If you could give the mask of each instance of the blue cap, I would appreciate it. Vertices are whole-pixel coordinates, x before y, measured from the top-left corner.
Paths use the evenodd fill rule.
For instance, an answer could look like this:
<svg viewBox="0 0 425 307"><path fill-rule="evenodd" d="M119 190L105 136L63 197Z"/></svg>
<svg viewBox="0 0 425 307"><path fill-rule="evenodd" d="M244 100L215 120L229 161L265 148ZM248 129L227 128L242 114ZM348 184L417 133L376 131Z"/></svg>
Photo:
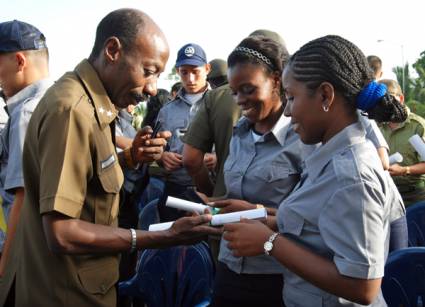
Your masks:
<svg viewBox="0 0 425 307"><path fill-rule="evenodd" d="M199 45L191 43L184 45L178 52L176 63L175 67L179 67L183 65L202 66L207 64L207 60L206 55L204 51Z"/></svg>
<svg viewBox="0 0 425 307"><path fill-rule="evenodd" d="M0 23L0 52L12 52L28 50L37 50L47 48L45 36L35 27L27 23L16 20L5 22Z"/></svg>

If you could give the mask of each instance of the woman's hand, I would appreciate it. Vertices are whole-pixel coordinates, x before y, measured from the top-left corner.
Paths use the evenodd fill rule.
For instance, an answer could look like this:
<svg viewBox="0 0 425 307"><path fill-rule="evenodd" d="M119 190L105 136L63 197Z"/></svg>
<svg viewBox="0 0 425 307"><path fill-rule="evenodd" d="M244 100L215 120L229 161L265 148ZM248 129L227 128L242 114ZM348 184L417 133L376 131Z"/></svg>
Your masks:
<svg viewBox="0 0 425 307"><path fill-rule="evenodd" d="M220 208L220 214L247 210L256 209L256 205L250 203L246 201L235 199L225 199L227 200L213 201L215 202L208 204L213 207Z"/></svg>
<svg viewBox="0 0 425 307"><path fill-rule="evenodd" d="M244 219L242 219L240 223L226 224L224 227L224 231L223 238L228 241L228 247L233 251L233 255L237 257L246 256L255 256L264 254L264 244L274 232L260 221Z"/></svg>

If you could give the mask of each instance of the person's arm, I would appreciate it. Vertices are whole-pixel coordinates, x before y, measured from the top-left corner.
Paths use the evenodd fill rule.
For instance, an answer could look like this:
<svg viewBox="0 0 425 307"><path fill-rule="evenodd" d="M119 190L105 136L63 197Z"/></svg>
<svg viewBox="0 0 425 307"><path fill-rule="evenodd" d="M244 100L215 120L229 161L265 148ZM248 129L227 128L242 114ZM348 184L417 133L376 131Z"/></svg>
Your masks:
<svg viewBox="0 0 425 307"><path fill-rule="evenodd" d="M378 155L381 161L382 165L384 169L385 170L389 170L390 166L389 164L389 160L388 151L386 147L378 147L377 149Z"/></svg>
<svg viewBox="0 0 425 307"><path fill-rule="evenodd" d="M389 167L389 173L393 176L403 176L416 175L420 175L425 174L425 162L421 162L419 163L407 166L402 166L398 164L394 164Z"/></svg>
<svg viewBox="0 0 425 307"><path fill-rule="evenodd" d="M331 261L315 253L283 236L279 235L274 241L271 255L287 268L307 281L328 292L351 301L365 305L371 304L378 293L381 285L381 278L366 280L368 279L353 278L342 275L338 272L336 265ZM259 255L264 253L263 245L274 232L261 222L248 220L243 220L241 223L225 225L223 238L228 241L229 248L233 250L233 254L238 257Z"/></svg>
<svg viewBox="0 0 425 307"><path fill-rule="evenodd" d="M24 188L17 188L15 191L15 195L8 221L6 237L5 243L4 243L2 255L0 259L0 278L3 274L6 266L7 260L11 247L13 240L14 240L18 222L24 198Z"/></svg>
<svg viewBox="0 0 425 307"><path fill-rule="evenodd" d="M208 170L204 163L204 152L188 144L184 144L183 155L183 164L187 171L194 181L197 189L208 196L211 196L213 192L214 186L209 176Z"/></svg>
<svg viewBox="0 0 425 307"><path fill-rule="evenodd" d="M66 254L110 253L128 251L131 247L132 237L129 229L118 228L104 225L95 224L77 219L70 218L59 213L53 212L42 215L43 227L48 246L53 253ZM176 221L169 230L148 232L148 231L136 230L136 249L161 248L185 244L192 244L201 240L208 234L219 234L222 230L207 226L207 224L211 219L211 215L199 215L201 216L184 217Z"/></svg>
<svg viewBox="0 0 425 307"><path fill-rule="evenodd" d="M133 141L131 138L123 137L125 136L117 136L115 137L116 141L116 146L121 149L123 150L131 146Z"/></svg>

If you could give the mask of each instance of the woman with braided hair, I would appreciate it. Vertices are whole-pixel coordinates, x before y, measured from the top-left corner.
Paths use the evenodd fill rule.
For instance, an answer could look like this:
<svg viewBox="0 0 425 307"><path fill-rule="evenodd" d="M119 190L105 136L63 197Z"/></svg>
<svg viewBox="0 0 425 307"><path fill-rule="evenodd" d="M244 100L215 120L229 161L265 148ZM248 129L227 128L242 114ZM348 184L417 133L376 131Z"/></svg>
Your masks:
<svg viewBox="0 0 425 307"><path fill-rule="evenodd" d="M224 176L228 199L214 202L214 206L221 208L222 213L253 209L259 206L265 206L269 214L268 224L277 227L275 214L280 203L287 197L299 180L302 169L301 164L303 159L311 153L315 147L303 144L290 125L290 119L283 114L284 109L281 79L284 64L289 60L289 54L282 44L263 36L253 36L244 39L231 53L228 58L228 81L235 101L241 109L242 117L236 125L229 147L229 154L224 165ZM213 298L210 306L230 307L237 306L249 306L276 307L283 306L282 294L283 280L283 266L274 259L265 255L257 257L234 257L225 240L221 240Z"/></svg>
<svg viewBox="0 0 425 307"><path fill-rule="evenodd" d="M283 86L287 100L285 115L290 116L295 131L306 144L322 143L305 161L305 166L299 183L279 207L277 215L279 233L275 233L260 221L246 221L225 226L224 238L229 241L228 246L236 256L253 256L266 253L285 266L283 297L286 306L359 306L359 304L373 306L387 306L380 291L381 280L388 252L389 230L393 212L392 207L395 202L402 206L401 198L388 174L384 170L374 147L365 137L364 129L359 121L356 109L360 109L370 118L380 121L403 121L406 117L406 110L391 96L386 93L386 88L374 82L365 57L357 46L338 36L326 36L307 43L291 57L283 72Z"/></svg>

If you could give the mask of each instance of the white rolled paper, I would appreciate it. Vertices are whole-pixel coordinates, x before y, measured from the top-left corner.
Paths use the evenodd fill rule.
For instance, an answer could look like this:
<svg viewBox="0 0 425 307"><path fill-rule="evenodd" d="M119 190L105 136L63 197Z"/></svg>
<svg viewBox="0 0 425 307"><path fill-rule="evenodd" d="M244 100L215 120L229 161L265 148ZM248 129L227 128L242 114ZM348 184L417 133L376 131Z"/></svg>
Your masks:
<svg viewBox="0 0 425 307"><path fill-rule="evenodd" d="M213 226L223 225L228 223L232 223L239 222L242 218L251 219L259 219L266 218L267 216L267 212L265 208L257 208L259 209L254 209L250 210L234 212L230 213L213 215L212 219L210 223Z"/></svg>
<svg viewBox="0 0 425 307"><path fill-rule="evenodd" d="M226 224L231 223L239 222L242 218L251 219L262 219L267 217L267 212L265 208L254 209L250 210L234 212L230 213L213 215L210 224L213 226L217 226ZM170 228L174 222L168 222L164 223L152 224L149 227L149 231L159 231L166 230Z"/></svg>
<svg viewBox="0 0 425 307"><path fill-rule="evenodd" d="M151 231L161 231L166 230L170 228L174 222L164 222L166 223L162 223L152 224L150 225L148 230Z"/></svg>
<svg viewBox="0 0 425 307"><path fill-rule="evenodd" d="M389 164L392 165L396 163L401 163L403 160L403 156L398 152L395 153L389 156Z"/></svg>
<svg viewBox="0 0 425 307"><path fill-rule="evenodd" d="M412 146L413 146L416 151L420 156L422 161L425 161L425 144L423 140L419 135L416 134L409 138L409 141Z"/></svg>
<svg viewBox="0 0 425 307"><path fill-rule="evenodd" d="M185 200L169 196L167 199L166 206L186 211L192 212L196 212L200 214L204 214L205 210L209 208L210 207L199 203L195 203L190 201Z"/></svg>

